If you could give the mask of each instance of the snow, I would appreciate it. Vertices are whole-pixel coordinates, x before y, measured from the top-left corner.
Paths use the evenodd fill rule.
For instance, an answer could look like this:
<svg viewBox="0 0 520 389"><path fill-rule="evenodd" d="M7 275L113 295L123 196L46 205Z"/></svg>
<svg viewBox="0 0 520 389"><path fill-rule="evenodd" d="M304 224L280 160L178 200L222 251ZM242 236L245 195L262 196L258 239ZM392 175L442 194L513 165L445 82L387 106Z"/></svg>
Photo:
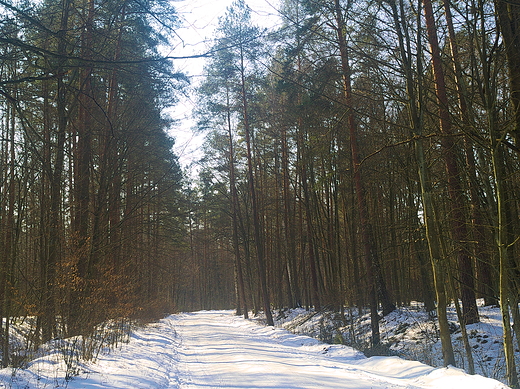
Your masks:
<svg viewBox="0 0 520 389"><path fill-rule="evenodd" d="M419 307L415 309L400 308L383 319L381 323L382 331L386 334L382 340L392 344L391 349L401 355L415 360L419 360L434 365L442 361L440 343L438 336L436 320L428 319L426 312ZM476 373L494 378L500 378L505 377L505 363L502 342L502 320L498 307L481 306L484 302L480 301L479 312L481 322L466 326L475 364ZM453 305L447 312L450 326L454 329L452 340L458 366L467 366L461 334Z"/></svg>
<svg viewBox="0 0 520 389"><path fill-rule="evenodd" d="M14 371L7 369L0 370L0 388L66 388L75 389L102 388L162 389L175 388L191 389L202 388L336 388L377 389L381 388L504 389L508 387L495 380L476 375L471 376L456 368L436 368L414 361L409 361L396 357L368 357L348 346L325 344L305 335L293 334L283 328L262 326L257 323L234 316L232 311L201 311L201 312L172 315L160 321L135 330L132 334L128 343L113 351L101 355L95 363L83 363L77 366L77 376L67 381L67 368L60 353L54 353L34 360L27 369Z"/></svg>
<svg viewBox="0 0 520 389"><path fill-rule="evenodd" d="M439 367L443 365L441 345L436 318L424 311L423 303L412 302L409 306L400 307L380 320L381 341L387 349L388 354L399 356L404 359L419 361L432 366ZM370 340L370 316L368 312L359 317L356 311L346 311L347 323L338 321L334 312L318 312L297 309L289 311L281 311L275 316L277 325L299 334L306 335L330 342L338 342L342 337L343 343L354 345L360 349L366 348ZM478 300L480 318L481 322L467 326L467 331L477 374L496 379L502 382L506 382L505 360L502 344L502 322L499 307L485 306L483 300ZM450 327L452 331L452 340L457 366L464 368L468 366L456 313L452 303L447 312ZM516 350L517 366L520 366L520 351Z"/></svg>

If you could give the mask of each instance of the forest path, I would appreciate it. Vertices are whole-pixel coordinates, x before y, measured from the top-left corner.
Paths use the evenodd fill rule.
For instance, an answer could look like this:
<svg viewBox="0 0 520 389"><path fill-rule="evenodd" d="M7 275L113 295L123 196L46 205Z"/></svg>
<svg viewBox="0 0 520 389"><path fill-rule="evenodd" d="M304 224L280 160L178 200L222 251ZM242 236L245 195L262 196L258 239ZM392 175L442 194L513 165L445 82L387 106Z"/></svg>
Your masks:
<svg viewBox="0 0 520 389"><path fill-rule="evenodd" d="M479 376L470 376L455 368L435 368L413 361L406 361L396 357L378 357L366 358L359 352L349 347L338 345L327 345L309 337L293 334L281 328L267 327L236 316L230 311L204 311L169 316L159 321L134 330L128 342L107 353L102 353L95 362L81 363L76 366L78 375L67 381L67 369L61 350L55 350L31 362L26 370L0 369L0 389L49 389L56 388L79 389L210 389L214 388L313 389L343 388L348 389L412 389L425 388L459 389L463 388L480 389L507 389L497 381Z"/></svg>
<svg viewBox="0 0 520 389"><path fill-rule="evenodd" d="M171 316L167 320L171 322L177 333L180 345L177 351L179 384L181 389L212 388L305 388L311 389L336 388L368 389L383 388L422 388L416 378L432 372L433 368L415 362L403 361L397 358L387 358L385 363L378 357L371 361L365 358L358 352L346 347L325 345L309 337L294 335L282 329L270 327L263 327L221 311L209 311Z"/></svg>

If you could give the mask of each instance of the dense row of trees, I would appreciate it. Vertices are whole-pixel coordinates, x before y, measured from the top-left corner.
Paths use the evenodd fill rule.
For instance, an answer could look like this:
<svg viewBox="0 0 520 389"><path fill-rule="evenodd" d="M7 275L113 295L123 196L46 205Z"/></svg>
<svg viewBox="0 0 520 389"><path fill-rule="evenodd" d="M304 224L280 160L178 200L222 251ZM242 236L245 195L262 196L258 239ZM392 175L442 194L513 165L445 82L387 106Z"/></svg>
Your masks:
<svg viewBox="0 0 520 389"><path fill-rule="evenodd" d="M241 0L237 0L220 21L200 93L199 127L209 131L200 179L199 202L192 216L193 261L202 264L191 273L192 280L203 280L204 288L193 292L192 309L237 304L239 312L266 310L268 323L272 323L268 307L305 306L342 310L344 306L370 307L373 345L379 344L378 308L385 314L412 300L423 300L428 311L437 310L445 364L454 364L445 306L452 300L463 302L457 307L462 327L480 320L475 298L483 298L486 304L500 303L504 320L504 344L510 385L518 387L510 322L510 311L518 328L520 178L519 47L520 5L516 1L344 0L282 0L280 15L282 23L276 31L266 32L254 26L248 6ZM214 293L214 289L227 288L227 293ZM204 273L213 268L227 271Z"/></svg>
<svg viewBox="0 0 520 389"><path fill-rule="evenodd" d="M0 202L0 280L1 354L3 367L15 362L16 350L9 347L11 317L37 317L27 340L36 346L55 337L92 334L99 324L115 318L157 317L173 310L176 266L184 223L180 167L171 149L174 142L164 133L169 124L160 111L174 100L174 91L184 84L182 76L174 72L169 61L160 58L157 49L177 21L168 1L137 1L54 0L37 2L0 1Z"/></svg>
<svg viewBox="0 0 520 389"><path fill-rule="evenodd" d="M157 51L177 25L175 13L167 0L69 0L33 2L0 0L0 316L1 364L10 365L16 355L9 344L12 317L36 318L27 339L35 346L55 337L93 334L98 325L117 318L156 317L175 310L237 307L238 314L265 311L268 324L273 324L271 308L306 306L343 312L346 306L371 310L372 346L379 346L379 317L412 300L424 301L426 311L437 311L445 364L455 364L445 306L455 300L463 334L466 325L480 321L476 298L501 306L504 323L504 343L509 383L518 388L512 335L520 333L519 291L520 189L520 6L516 0L437 0L283 0L279 9L281 25L269 33L255 26L244 0L236 0L220 21L199 93L198 126L209 133L198 184L183 188L181 173L165 129L171 124L161 115L185 81Z"/></svg>

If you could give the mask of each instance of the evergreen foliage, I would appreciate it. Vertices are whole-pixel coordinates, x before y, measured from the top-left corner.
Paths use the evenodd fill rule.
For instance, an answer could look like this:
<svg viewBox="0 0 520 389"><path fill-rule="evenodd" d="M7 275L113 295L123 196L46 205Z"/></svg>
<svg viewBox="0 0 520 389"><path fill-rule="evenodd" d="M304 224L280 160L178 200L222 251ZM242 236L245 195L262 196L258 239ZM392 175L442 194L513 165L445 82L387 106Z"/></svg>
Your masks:
<svg viewBox="0 0 520 389"><path fill-rule="evenodd" d="M32 338L35 345L55 337L90 334L101 324L116 318L155 317L170 311L236 307L239 314L264 311L269 325L271 308L306 306L343 313L345 307L371 308L372 345L377 349L380 311L386 316L394 307L419 299L430 313L436 308L446 364L454 363L446 314L447 303L458 300L461 329L479 320L475 298L501 305L505 330L504 345L510 386L518 387L513 342L520 334L519 285L520 221L519 97L518 4L509 1L285 0L279 5L280 25L268 31L256 27L246 0L236 0L220 20L198 92L197 126L208 133L198 181L186 189L170 138L163 131L171 124L161 115L186 81L157 51L179 24L169 1L45 1L0 1L0 234L0 317L36 316ZM2 364L10 364L9 320L1 322Z"/></svg>
<svg viewBox="0 0 520 389"><path fill-rule="evenodd" d="M156 26L159 19L162 30L175 28L176 16L167 1L41 1L36 6L30 2L2 2L0 71L1 165L0 317L28 316L37 318L28 340L35 346L50 339L76 335L93 336L100 327L117 319L124 327L126 320L157 318L175 309L174 297L177 262L185 231L185 207L180 166L172 152L173 140L164 133L170 124L161 111L175 100L175 93L186 81L157 52L158 44L166 41ZM2 322L2 365L21 359L9 346L9 319ZM84 348L86 358L96 354Z"/></svg>

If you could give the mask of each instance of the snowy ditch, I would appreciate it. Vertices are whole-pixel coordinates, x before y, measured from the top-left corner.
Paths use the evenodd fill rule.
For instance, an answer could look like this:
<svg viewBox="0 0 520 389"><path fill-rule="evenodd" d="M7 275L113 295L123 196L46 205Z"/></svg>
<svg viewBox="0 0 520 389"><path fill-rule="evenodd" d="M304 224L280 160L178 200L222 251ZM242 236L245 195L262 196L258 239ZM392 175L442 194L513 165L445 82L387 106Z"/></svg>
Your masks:
<svg viewBox="0 0 520 389"><path fill-rule="evenodd" d="M0 369L0 388L32 389L49 388L117 388L121 389L216 388L328 388L377 389L382 388L503 389L507 387L494 379L467 375L462 369L431 367L441 365L440 347L434 323L421 309L407 308L396 311L381 321L381 334L389 352L399 356L378 356L367 358L359 351L344 345L323 343L315 338L322 338L332 343L352 341L360 345L367 343L366 318L353 316L354 323L341 328L334 322L334 315L308 312L303 309L276 314L278 319L276 328L263 326L253 320L245 320L228 311L211 311L172 315L156 323L133 329L128 339L113 350L102 349L95 363L77 361L73 376L62 352L49 347L22 369ZM503 380L503 357L501 353L500 317L497 309L481 307L482 322L468 327L477 367L482 374ZM461 346L457 346L460 335L454 325L453 339L461 365L464 357ZM428 362L431 366L410 359L418 359ZM339 327L342 335L335 332Z"/></svg>
<svg viewBox="0 0 520 389"><path fill-rule="evenodd" d="M383 345L380 350L381 354L398 356L404 359L418 361L436 367L443 366L441 346L436 319L422 309L422 304L415 303L408 307L401 307L380 321L381 340ZM368 313L359 317L355 311L347 311L345 321L339 321L337 313L307 311L302 308L285 312L281 311L276 316L276 324L294 333L307 335L328 343L343 343L361 350L367 349L370 341L370 318ZM468 337L472 348L476 374L506 382L505 362L502 344L502 325L499 307L484 307L480 301L479 311L481 322L467 326ZM452 306L448 311L448 316L457 366L463 369L467 368L467 360L457 319L455 310ZM520 362L520 352L516 349L517 367Z"/></svg>

